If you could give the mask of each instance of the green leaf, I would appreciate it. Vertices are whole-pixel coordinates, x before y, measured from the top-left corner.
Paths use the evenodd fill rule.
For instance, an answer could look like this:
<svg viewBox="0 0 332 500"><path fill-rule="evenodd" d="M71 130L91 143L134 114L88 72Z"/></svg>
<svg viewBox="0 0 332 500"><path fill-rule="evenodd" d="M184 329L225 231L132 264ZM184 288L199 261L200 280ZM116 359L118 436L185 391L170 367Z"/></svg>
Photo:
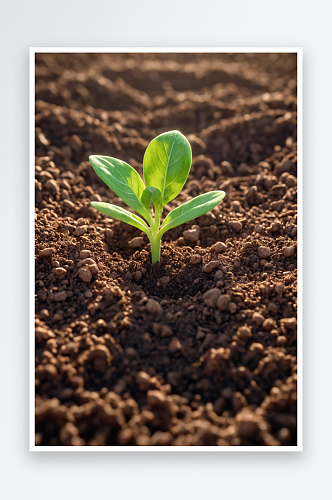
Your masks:
<svg viewBox="0 0 332 500"><path fill-rule="evenodd" d="M106 203L100 202L91 202L92 206L100 211L105 214L116 219L138 228L150 237L151 234L149 228L143 219L132 213L118 206Z"/></svg>
<svg viewBox="0 0 332 500"><path fill-rule="evenodd" d="M141 202L146 209L149 210L150 208L150 203L153 202L155 209L161 211L162 207L162 201L161 192L156 188L149 186L144 189L141 199Z"/></svg>
<svg viewBox="0 0 332 500"><path fill-rule="evenodd" d="M222 201L225 196L225 192L221 191L211 191L203 194L190 200L182 205L176 208L169 213L165 219L161 227L159 232L162 235L168 230L198 217L206 213L211 210Z"/></svg>
<svg viewBox="0 0 332 500"><path fill-rule="evenodd" d="M162 197L163 206L177 196L181 190L188 176L191 164L192 158L191 146L185 136L176 130L161 134L151 141L146 150L143 161L143 172L146 185L155 187L160 190Z"/></svg>
<svg viewBox="0 0 332 500"><path fill-rule="evenodd" d="M141 215L151 224L152 222L152 218L150 213L142 204L140 200L145 187L143 182L136 170L126 163L118 159L110 157L104 156L91 155L89 158L91 164L98 176L129 206Z"/></svg>

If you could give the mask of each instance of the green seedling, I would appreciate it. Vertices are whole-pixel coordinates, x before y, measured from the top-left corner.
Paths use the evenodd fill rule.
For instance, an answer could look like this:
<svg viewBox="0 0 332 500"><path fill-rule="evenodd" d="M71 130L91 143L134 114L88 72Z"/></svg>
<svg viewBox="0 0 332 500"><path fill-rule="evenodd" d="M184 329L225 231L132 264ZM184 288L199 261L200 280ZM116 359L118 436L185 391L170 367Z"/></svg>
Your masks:
<svg viewBox="0 0 332 500"><path fill-rule="evenodd" d="M176 197L180 192L188 176L192 159L191 147L186 137L178 131L169 131L158 136L151 141L145 152L143 162L143 172L145 184L135 169L123 161L112 157L93 155L89 157L90 163L99 177L130 207L146 220L116 205L100 202L91 202L92 206L103 213L137 228L144 232L150 240L152 261L153 264L160 261L160 250L161 238L166 231L196 218L208 212L221 202L225 195L224 191L211 191L190 200L169 212L164 221L160 225L164 205Z"/></svg>

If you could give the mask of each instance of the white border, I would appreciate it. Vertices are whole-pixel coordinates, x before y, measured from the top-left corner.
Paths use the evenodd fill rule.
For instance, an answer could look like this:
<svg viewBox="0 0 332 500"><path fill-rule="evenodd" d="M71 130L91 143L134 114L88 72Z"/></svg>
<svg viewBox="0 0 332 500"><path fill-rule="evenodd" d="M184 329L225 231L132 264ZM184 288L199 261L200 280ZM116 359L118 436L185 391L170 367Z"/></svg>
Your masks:
<svg viewBox="0 0 332 500"><path fill-rule="evenodd" d="M206 451L219 452L298 452L303 451L303 51L302 47L156 47L30 47L29 72L29 189L29 213L30 217L29 232L29 323L30 329L29 336L29 451L38 452L89 452L93 451L106 452L110 451L121 452L125 451L138 452L170 452ZM298 375L297 428L297 446L228 446L224 447L210 446L147 446L143 447L125 446L84 446L80 447L62 446L35 446L35 381L34 377L35 345L34 327L35 309L34 301L35 271L35 264L34 257L35 253L34 210L35 203L34 192L35 132L35 53L78 53L219 53L297 53L297 80L298 104L297 108L298 118L297 125L298 147L298 259L298 340L297 353Z"/></svg>

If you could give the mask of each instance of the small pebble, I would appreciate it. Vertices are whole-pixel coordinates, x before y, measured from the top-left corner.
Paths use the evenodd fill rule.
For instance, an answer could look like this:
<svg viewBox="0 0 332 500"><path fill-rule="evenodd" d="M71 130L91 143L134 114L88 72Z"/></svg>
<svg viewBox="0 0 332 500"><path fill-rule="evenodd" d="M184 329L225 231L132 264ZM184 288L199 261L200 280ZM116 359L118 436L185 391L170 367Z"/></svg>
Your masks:
<svg viewBox="0 0 332 500"><path fill-rule="evenodd" d="M220 295L217 301L217 305L216 303L218 309L223 312L224 311L226 310L228 305L230 301L230 296L228 295Z"/></svg>
<svg viewBox="0 0 332 500"><path fill-rule="evenodd" d="M237 306L234 302L230 302L228 306L228 309L231 314L235 314L235 313L237 310Z"/></svg>
<svg viewBox="0 0 332 500"><path fill-rule="evenodd" d="M78 275L82 281L87 283L91 282L92 276L92 274L90 270L86 267L83 267L79 269Z"/></svg>
<svg viewBox="0 0 332 500"><path fill-rule="evenodd" d="M151 299L149 299L146 304L146 308L147 312L154 315L158 315L162 312L162 308L159 303L155 300Z"/></svg>
<svg viewBox="0 0 332 500"><path fill-rule="evenodd" d="M258 246L258 255L261 259L265 259L271 256L271 251L268 247L264 246L260 246L259 248Z"/></svg>
<svg viewBox="0 0 332 500"><path fill-rule="evenodd" d="M257 312L254 312L252 316L252 320L256 326L261 326L263 323L265 319L263 315Z"/></svg>
<svg viewBox="0 0 332 500"><path fill-rule="evenodd" d="M88 225L89 222L88 219L81 217L76 221L78 227L79 226Z"/></svg>
<svg viewBox="0 0 332 500"><path fill-rule="evenodd" d="M144 239L141 237L136 237L129 241L129 246L130 248L135 249L142 248L145 244Z"/></svg>
<svg viewBox="0 0 332 500"><path fill-rule="evenodd" d="M54 194L59 194L59 188L55 180L48 180L44 185L45 189L53 193Z"/></svg>
<svg viewBox="0 0 332 500"><path fill-rule="evenodd" d="M295 251L295 247L294 246L290 246L288 247L283 247L282 252L285 257L292 257L294 255Z"/></svg>
<svg viewBox="0 0 332 500"><path fill-rule="evenodd" d="M67 296L67 293L64 291L60 291L62 292L55 292L53 296L55 301L62 301L66 300Z"/></svg>
<svg viewBox="0 0 332 500"><path fill-rule="evenodd" d="M250 351L258 353L262 353L264 350L264 346L260 343L255 342L250 345Z"/></svg>
<svg viewBox="0 0 332 500"><path fill-rule="evenodd" d="M211 261L205 265L203 266L202 271L206 273L209 273L215 270L220 264L221 263L217 260L213 261Z"/></svg>
<svg viewBox="0 0 332 500"><path fill-rule="evenodd" d="M229 176L234 174L234 171L231 163L227 161L222 161L221 164L222 171L224 175Z"/></svg>
<svg viewBox="0 0 332 500"><path fill-rule="evenodd" d="M202 257L199 255L195 254L190 257L190 263L194 265L200 264L202 260Z"/></svg>
<svg viewBox="0 0 332 500"><path fill-rule="evenodd" d="M97 275L98 273L98 269L97 264L91 264L93 265L89 265L88 268L90 271L92 275Z"/></svg>
<svg viewBox="0 0 332 500"><path fill-rule="evenodd" d="M239 201L233 201L231 204L231 210L235 211L236 212L240 212L241 210L241 205Z"/></svg>
<svg viewBox="0 0 332 500"><path fill-rule="evenodd" d="M49 317L49 311L46 309L44 309L40 311L40 315L42 319L48 319Z"/></svg>
<svg viewBox="0 0 332 500"><path fill-rule="evenodd" d="M147 393L147 401L148 405L153 406L158 406L163 403L165 402L166 398L164 394L161 391L157 390L149 390Z"/></svg>
<svg viewBox="0 0 332 500"><path fill-rule="evenodd" d="M241 222L237 221L230 221L229 223L228 221L228 226L236 232L237 232L241 231L243 226Z"/></svg>
<svg viewBox="0 0 332 500"><path fill-rule="evenodd" d="M176 241L177 246L183 246L185 245L185 241L184 237L179 237Z"/></svg>
<svg viewBox="0 0 332 500"><path fill-rule="evenodd" d="M237 336L242 340L246 340L251 337L251 330L249 326L245 325L243 326L238 328L237 332Z"/></svg>
<svg viewBox="0 0 332 500"><path fill-rule="evenodd" d="M39 173L40 179L40 180L42 183L46 183L48 180L52 180L53 178L52 174L49 172L45 170L44 172L44 170Z"/></svg>
<svg viewBox="0 0 332 500"><path fill-rule="evenodd" d="M80 253L80 259L83 260L89 257L90 257L91 252L88 250L82 250Z"/></svg>
<svg viewBox="0 0 332 500"><path fill-rule="evenodd" d="M285 185L286 183L287 187L292 187L296 186L297 182L297 181L296 177L292 175L288 175L285 180Z"/></svg>
<svg viewBox="0 0 332 500"><path fill-rule="evenodd" d="M169 351L174 354L175 353L181 351L182 347L181 343L178 339L174 339L170 342L169 347Z"/></svg>
<svg viewBox="0 0 332 500"><path fill-rule="evenodd" d="M113 238L114 234L114 231L111 229L107 228L105 231L105 236L108 241L110 239Z"/></svg>
<svg viewBox="0 0 332 500"><path fill-rule="evenodd" d="M246 200L249 201L250 201L254 200L257 194L257 186L251 186L246 193Z"/></svg>
<svg viewBox="0 0 332 500"><path fill-rule="evenodd" d="M64 200L63 202L63 206L69 211L73 211L75 209L75 205L72 201L68 200Z"/></svg>
<svg viewBox="0 0 332 500"><path fill-rule="evenodd" d="M262 328L266 331L271 331L272 329L276 327L276 322L272 318L269 318L265 319L262 325Z"/></svg>
<svg viewBox="0 0 332 500"><path fill-rule="evenodd" d="M140 279L141 281L142 276L142 272L141 271L137 271L133 273L132 272L132 276L137 283L139 283Z"/></svg>
<svg viewBox="0 0 332 500"><path fill-rule="evenodd" d="M199 226L193 226L192 228L183 232L183 236L185 239L186 240L190 242L196 242L199 240L200 234L200 230Z"/></svg>
<svg viewBox="0 0 332 500"><path fill-rule="evenodd" d="M78 262L77 267L80 268L84 266L90 265L94 265L97 263L91 258L86 258Z"/></svg>
<svg viewBox="0 0 332 500"><path fill-rule="evenodd" d="M57 268L53 268L52 270L52 274L53 274L58 278L60 279L64 277L67 273L66 269L59 267Z"/></svg>
<svg viewBox="0 0 332 500"><path fill-rule="evenodd" d="M81 236L86 233L86 232L88 228L87 226L83 225L82 226L78 226L75 228L74 235L77 236Z"/></svg>
<svg viewBox="0 0 332 500"><path fill-rule="evenodd" d="M42 327L36 327L35 331L35 335L37 342L42 342L51 339L55 337L55 335L52 331Z"/></svg>
<svg viewBox="0 0 332 500"><path fill-rule="evenodd" d="M213 250L217 253L225 252L227 249L227 247L225 243L221 242L217 242L213 247Z"/></svg>
<svg viewBox="0 0 332 500"><path fill-rule="evenodd" d="M217 288L213 288L204 293L203 298L205 305L214 309L216 308L217 301L220 295L221 295L221 291Z"/></svg>
<svg viewBox="0 0 332 500"><path fill-rule="evenodd" d="M39 252L39 256L42 257L48 257L52 256L55 252L56 251L52 248L48 248L44 249Z"/></svg>
<svg viewBox="0 0 332 500"><path fill-rule="evenodd" d="M297 327L297 320L294 316L293 318L284 318L282 321L282 322L285 327L286 328L290 330L295 330Z"/></svg>

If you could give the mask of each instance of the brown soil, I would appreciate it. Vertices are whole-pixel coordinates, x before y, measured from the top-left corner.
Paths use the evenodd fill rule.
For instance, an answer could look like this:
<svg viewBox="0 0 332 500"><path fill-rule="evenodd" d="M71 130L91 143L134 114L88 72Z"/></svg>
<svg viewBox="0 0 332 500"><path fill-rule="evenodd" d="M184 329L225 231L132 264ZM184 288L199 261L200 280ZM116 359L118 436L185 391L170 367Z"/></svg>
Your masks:
<svg viewBox="0 0 332 500"><path fill-rule="evenodd" d="M296 179L297 144L296 133L296 54L39 54L36 59L36 445L215 445L219 446L296 445L296 263L297 230ZM191 171L182 193L165 208L165 212L201 193L219 188L227 192L224 201L208 214L164 234L161 264L151 265L147 237L134 228L105 216L89 206L92 199L126 205L97 178L87 159L91 153L119 157L142 173L142 157L148 142L160 132L178 129L190 139L194 155ZM196 224L196 241L190 242L183 233ZM133 250L129 241L140 236L142 246ZM217 260L214 271L203 272L204 265ZM192 265L191 256L201 256L201 262Z"/></svg>

